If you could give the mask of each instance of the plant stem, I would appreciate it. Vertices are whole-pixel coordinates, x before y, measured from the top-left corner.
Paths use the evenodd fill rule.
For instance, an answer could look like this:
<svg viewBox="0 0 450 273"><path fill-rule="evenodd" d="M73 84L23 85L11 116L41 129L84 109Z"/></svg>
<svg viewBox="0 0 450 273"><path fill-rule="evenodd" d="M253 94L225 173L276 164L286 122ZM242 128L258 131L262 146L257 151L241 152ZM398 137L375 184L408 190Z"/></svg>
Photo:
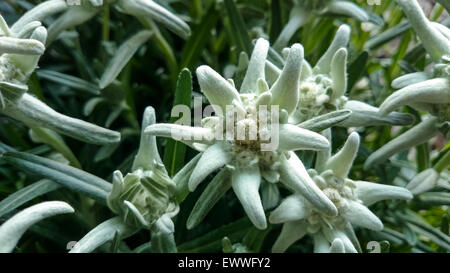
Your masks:
<svg viewBox="0 0 450 273"><path fill-rule="evenodd" d="M441 159L435 164L433 168L439 173L450 166L450 148Z"/></svg>

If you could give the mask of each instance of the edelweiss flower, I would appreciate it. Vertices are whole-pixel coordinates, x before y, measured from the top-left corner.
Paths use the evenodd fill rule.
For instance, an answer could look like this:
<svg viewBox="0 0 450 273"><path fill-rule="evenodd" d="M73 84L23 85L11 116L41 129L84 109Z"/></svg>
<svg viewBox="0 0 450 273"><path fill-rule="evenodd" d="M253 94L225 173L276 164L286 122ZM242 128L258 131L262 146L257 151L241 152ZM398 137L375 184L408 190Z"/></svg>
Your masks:
<svg viewBox="0 0 450 273"><path fill-rule="evenodd" d="M265 65L269 44L265 39L259 39L254 48L245 77L238 93L232 81L227 81L208 66L201 66L196 71L201 90L205 95L214 109L216 116L204 118L201 127L193 127L176 124L157 124L147 127L146 132L152 135L175 138L202 152L201 156L193 167L188 183L190 191L194 191L201 182L210 174L221 169L205 190L195 206L187 223L188 228L192 228L199 223L216 202L229 188L233 189L252 223L259 229L265 229L267 225L263 207L259 193L260 184L264 180L269 183L281 182L287 187L303 195L320 211L328 215L336 215L336 209L309 177L302 163L293 151L302 149L311 150L322 150L330 147L327 139L316 133L287 123L289 116L296 107L298 99L298 85L303 59L303 47L299 44L294 44L289 50L286 64L275 83L269 88L265 78ZM271 110L270 117L267 112L261 109ZM237 118L233 119L236 112ZM227 123L226 129L223 122Z"/></svg>
<svg viewBox="0 0 450 273"><path fill-rule="evenodd" d="M170 218L174 217L178 212L179 208L174 197L175 189L175 185L168 175L157 150L156 141L155 137L144 133L146 127L155 123L155 115L153 107L147 107L144 113L141 138L139 149L132 166L132 172L127 174L124 178L120 171L115 171L113 175L113 188L107 199L108 205L112 211L120 215L123 221L131 226L149 229L160 224L157 222L162 218L164 218L163 222L171 222ZM156 230L160 230L157 226Z"/></svg>
<svg viewBox="0 0 450 273"><path fill-rule="evenodd" d="M60 33L67 29L77 26L89 20L99 13L102 9L101 5L113 5L118 10L123 13L131 15L145 22L153 20L163 24L163 25L176 34L183 38L189 37L191 30L187 24L171 12L151 0L82 0L80 5L72 6L49 26L49 38L47 43L50 43L56 39Z"/></svg>
<svg viewBox="0 0 450 273"><path fill-rule="evenodd" d="M35 70L40 57L43 53L45 49L44 45L47 37L47 31L38 20L45 18L45 16L61 8L55 1L52 9L50 6L41 4L28 12L22 17L10 28L0 15L0 28L1 32L0 41L0 113L4 114L21 121L30 126L39 126L51 129L61 133L83 141L100 144L118 142L120 139L120 134L77 119L71 118L56 112L41 101L33 96L27 93L28 88L27 83L29 77Z"/></svg>
<svg viewBox="0 0 450 273"><path fill-rule="evenodd" d="M274 44L274 49L279 50L284 48L295 33L299 29L311 19L319 15L328 14L334 14L352 17L360 21L365 22L369 20L369 16L364 10L354 3L350 1L332 0L297 0L294 5L293 9L291 10L288 22L285 26Z"/></svg>
<svg viewBox="0 0 450 273"><path fill-rule="evenodd" d="M352 111L351 114L337 125L347 127L359 127L392 124L390 125L407 125L413 123L414 119L410 114L392 113L385 117L379 117L377 108L356 100L349 100L345 95L347 88L347 47L350 37L350 28L346 25L342 25L338 30L333 40L328 49L313 68L304 60L300 78L299 91L299 101L296 109L289 119L289 123L298 124L319 116L333 111L346 109ZM270 65L271 71L276 74L280 73L275 66Z"/></svg>
<svg viewBox="0 0 450 273"><path fill-rule="evenodd" d="M396 153L425 142L438 134L441 130L448 139L450 136L449 126L450 116L450 32L448 28L440 24L434 22L430 22L425 16L418 3L414 0L397 0L397 2L402 8L425 48L434 61L438 61L430 72L419 72L403 75L392 82L392 86L398 90L388 97L380 106L380 112L381 116L385 116L394 110L403 106L408 105L418 110L429 112L433 117L427 119L391 141L372 154L366 161L365 168L367 169L376 164L383 162Z"/></svg>
<svg viewBox="0 0 450 273"><path fill-rule="evenodd" d="M354 132L348 138L342 149L332 157L320 159L325 161L316 165L325 167L308 170L311 176L317 185L333 203L338 210L338 214L334 216L325 215L313 207L303 196L296 194L287 197L271 214L269 219L270 223L284 223L282 230L272 249L273 252L283 252L292 244L307 234L312 234L314 241L314 252L357 252L359 244L354 234L352 226L354 225L374 230L383 230L383 225L379 218L366 207L378 201L388 199L403 199L407 200L412 198L412 194L405 188L360 181L354 181L348 178L348 173L357 154L360 139L358 134Z"/></svg>

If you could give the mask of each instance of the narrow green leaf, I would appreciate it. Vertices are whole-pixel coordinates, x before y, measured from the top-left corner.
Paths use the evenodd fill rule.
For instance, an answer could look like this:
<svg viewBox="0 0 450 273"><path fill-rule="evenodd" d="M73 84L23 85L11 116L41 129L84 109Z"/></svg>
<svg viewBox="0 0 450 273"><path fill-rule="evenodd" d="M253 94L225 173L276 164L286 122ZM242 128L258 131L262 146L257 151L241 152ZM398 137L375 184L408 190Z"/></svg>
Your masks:
<svg viewBox="0 0 450 273"><path fill-rule="evenodd" d="M374 36L365 43L365 48L369 50L372 50L385 44L400 36L411 28L411 26L408 22L404 22L397 25L391 28L389 28L385 31L379 34Z"/></svg>
<svg viewBox="0 0 450 273"><path fill-rule="evenodd" d="M194 29L192 34L186 43L183 49L181 59L181 63L180 68L187 68L193 70L202 53L203 53L206 45L210 39L211 35L211 30L214 28L219 17L219 13L215 11L214 5L211 5L202 18L200 23Z"/></svg>
<svg viewBox="0 0 450 273"><path fill-rule="evenodd" d="M352 111L351 110L343 109L345 110L341 110L335 111L315 117L311 119L296 125L302 128L310 130L316 132L320 132L324 130L332 127L346 119L351 115Z"/></svg>
<svg viewBox="0 0 450 273"><path fill-rule="evenodd" d="M450 206L450 193L448 192L427 192L419 195L418 198L420 201L429 205L436 206Z"/></svg>
<svg viewBox="0 0 450 273"><path fill-rule="evenodd" d="M103 75L100 80L99 86L102 90L104 88L113 82L125 66L133 56L136 52L144 43L148 41L153 34L153 31L143 30L133 36L123 43L117 51L112 59L108 64Z"/></svg>
<svg viewBox="0 0 450 273"><path fill-rule="evenodd" d="M88 173L70 166L65 165L49 159L25 153L17 152L10 152L3 154L1 158L7 162L15 166L22 170L42 176L73 190L84 193L91 197L104 201L111 190L112 185L100 178Z"/></svg>
<svg viewBox="0 0 450 273"><path fill-rule="evenodd" d="M168 170L170 177L174 176L179 169L181 169L184 164L184 162L186 147L183 143L170 139L168 139L166 146L163 161ZM173 107L179 105L185 105L190 107L191 103L192 85L192 77L189 69L185 68L180 72L177 83ZM181 117L171 117L170 123L174 123L174 122Z"/></svg>
<svg viewBox="0 0 450 273"><path fill-rule="evenodd" d="M271 1L271 11L270 16L271 14L270 21L270 30L269 35L270 39L270 43L273 44L281 32L281 31L283 27L282 23L281 10L281 1Z"/></svg>
<svg viewBox="0 0 450 273"><path fill-rule="evenodd" d="M0 203L0 217L10 212L29 201L35 198L57 189L61 187L60 185L50 180L46 179L42 179L34 183L15 192L4 199Z"/></svg>
<svg viewBox="0 0 450 273"><path fill-rule="evenodd" d="M65 74L55 71L42 69L37 71L37 75L41 78L57 83L67 86L74 89L88 92L96 95L100 95L100 90L98 86L92 83L77 77L70 75Z"/></svg>
<svg viewBox="0 0 450 273"><path fill-rule="evenodd" d="M33 141L37 142L41 142L47 144L63 155L66 159L70 161L71 165L77 168L81 168L81 164L71 150L67 145L61 136L57 133L49 129L41 127L34 126L30 126L31 130L30 131L30 136Z"/></svg>
<svg viewBox="0 0 450 273"><path fill-rule="evenodd" d="M209 212L226 192L231 188L231 174L227 169L223 169L211 181L198 199L191 212L187 221L187 228L191 229L199 225Z"/></svg>
<svg viewBox="0 0 450 273"><path fill-rule="evenodd" d="M245 51L249 56L252 52L252 45L250 37L247 31L247 28L241 15L238 10L233 0L224 0L225 9L226 9L230 22L232 33L234 37L236 44L237 50L238 52Z"/></svg>
<svg viewBox="0 0 450 273"><path fill-rule="evenodd" d="M350 92L353 87L363 75L366 71L365 67L368 60L368 56L369 56L367 51L364 51L349 65L348 70L348 77L347 92Z"/></svg>

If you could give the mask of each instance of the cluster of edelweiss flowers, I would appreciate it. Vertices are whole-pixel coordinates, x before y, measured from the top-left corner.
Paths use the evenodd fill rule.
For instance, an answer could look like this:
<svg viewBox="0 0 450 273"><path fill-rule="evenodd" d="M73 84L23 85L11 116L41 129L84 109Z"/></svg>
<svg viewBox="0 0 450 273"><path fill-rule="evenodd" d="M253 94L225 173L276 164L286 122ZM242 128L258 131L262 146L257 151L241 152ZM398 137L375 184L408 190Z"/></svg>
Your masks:
<svg viewBox="0 0 450 273"><path fill-rule="evenodd" d="M179 212L179 201L175 197L177 189L185 184L189 191L195 191L201 182L214 175L195 205L187 222L188 230L198 225L222 196L232 188L249 219L257 229L267 229L266 214L273 208L268 217L271 224L283 223L282 231L272 249L273 252L283 252L296 241L308 234L314 239L314 252L362 252L352 226L357 226L374 230L383 230L383 222L367 207L378 201L388 199L409 200L414 196L405 188L349 179L348 175L358 152L360 138L356 132L351 133L343 147L332 155L330 128L334 126L353 127L380 125L411 125L414 120L411 115L392 111L407 104L415 108L428 111L432 116L371 155L366 164L366 168L381 162L399 151L421 143L448 127L450 96L449 74L450 50L450 33L447 28L427 20L416 1L398 0L428 52L436 62L431 72L421 72L403 76L394 81L394 87L400 89L392 95L378 108L347 98L347 47L350 37L350 29L346 24L340 27L327 51L314 66L305 60L302 44L296 44L284 49L285 44L308 17L305 11L328 12L352 16L362 21L370 19L366 13L351 2L343 1L299 1L299 5L293 9L290 21L275 44L284 57L284 65L280 69L268 60L269 42L261 38L256 41L241 87L235 85L233 79L226 79L206 65L197 68L196 72L201 91L209 101L215 115L204 118L200 126L194 127L184 124L156 124L154 109L149 106L145 111L142 125L141 142L130 173L123 176L119 170L113 173L113 186L108 190L107 205L118 216L101 224L86 235L70 252L89 252L114 237L116 231L124 238L143 228L152 230L152 244L160 244L159 250L174 251L174 225L171 219ZM85 141L103 143L119 141L120 134L57 113L33 96L27 93L27 82L45 48L45 44L54 40L61 31L90 19L98 12L103 1L91 0L84 5L67 9L65 1L51 0L25 15L10 29L0 16L0 111L31 126L43 126ZM155 20L164 22L169 29L182 36L190 32L189 27L177 17L149 0L107 0L105 4L112 4L120 10L141 19L149 14ZM156 136L174 138L200 152L174 178L170 178L160 158L156 145ZM22 211L0 227L0 234L7 233L19 226L23 230L44 217L74 211L66 204L49 202ZM312 150L317 152L314 168L307 170L295 151ZM49 29L49 40L45 29L40 22L44 16L66 10ZM6 244L0 236L0 251L11 251L21 234ZM280 202L279 188L285 188L293 194ZM272 198L262 198L259 192L272 191ZM25 223L21 223L30 215L35 215ZM46 208L52 213L38 213ZM419 183L412 181L412 189Z"/></svg>
<svg viewBox="0 0 450 273"><path fill-rule="evenodd" d="M272 73L277 69L266 59L269 45L265 39L257 39L243 82L238 91L232 80L226 80L208 66L201 66L196 71L201 90L213 107L217 115L203 119L201 128L177 124L156 124L146 127L145 133L157 136L170 137L183 142L199 151L200 155L187 165L189 177L187 182L190 191L194 191L200 183L213 173L217 172L198 200L187 222L187 227L192 228L199 224L211 208L226 191L232 188L252 223L259 229L265 229L267 225L264 203L258 191L264 185L280 185L292 191L293 195L285 199L271 214L269 220L273 223L285 222L282 232L272 251L284 251L288 246L308 233L313 234L315 242L315 251L357 252L352 225L378 230L383 229L383 224L366 206L383 199L411 199L412 195L407 189L361 181L353 181L347 177L359 146L359 135L353 132L342 150L331 157L329 138L330 126L342 124L347 118L346 126L360 126L359 119L353 119L355 123L349 122L353 113L344 94L346 90L346 71L347 51L345 47L349 38L349 27L343 25L329 48L313 69L304 59L302 45L296 44L282 51L286 57L285 64L271 87L266 80L265 70L268 65ZM407 115L396 113L384 120L379 117L376 108L361 103L354 108L356 117L364 112L366 125L382 124L409 123L413 120ZM295 151L311 150L319 151L315 169L307 171ZM267 111L255 111L261 107L271 110L271 120ZM322 135L307 129L311 128L322 131ZM275 139L278 145L266 146ZM234 131L242 131L241 139ZM324 107L328 103L335 107Z"/></svg>

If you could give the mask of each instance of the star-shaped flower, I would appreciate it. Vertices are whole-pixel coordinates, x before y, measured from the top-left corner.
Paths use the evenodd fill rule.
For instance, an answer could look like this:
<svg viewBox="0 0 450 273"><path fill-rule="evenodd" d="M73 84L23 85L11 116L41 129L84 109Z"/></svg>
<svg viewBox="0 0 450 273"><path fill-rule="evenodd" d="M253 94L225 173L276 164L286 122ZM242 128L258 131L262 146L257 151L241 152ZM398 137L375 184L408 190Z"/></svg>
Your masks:
<svg viewBox="0 0 450 273"><path fill-rule="evenodd" d="M406 132L392 140L375 152L370 155L366 162L365 167L367 169L376 164L383 162L393 155L401 151L418 145L427 141L441 132L449 139L450 136L450 32L447 27L435 22L430 22L426 17L416 0L397 0L397 2L402 8L431 58L437 62L431 71L413 73L404 75L396 79L392 82L392 86L398 90L388 97L380 106L379 111L381 116L386 116L394 110L403 106L408 105L420 111L426 111L433 116L426 119Z"/></svg>
<svg viewBox="0 0 450 273"><path fill-rule="evenodd" d="M293 151L300 150L322 150L330 147L327 139L316 133L287 123L289 115L293 113L298 101L298 87L303 59L303 47L299 44L294 44L289 50L285 66L274 84L270 88L265 79L265 65L269 44L265 39L258 39L254 49L239 93L231 80L227 81L208 66L200 66L196 71L201 90L214 108L216 116L203 119L201 128L175 124L157 124L147 127L146 132L153 135L175 138L202 152L201 156L193 169L188 182L190 191L194 191L205 178L216 170L220 170L199 199L187 223L188 228L192 228L200 222L215 203L229 188L233 189L252 223L259 229L265 229L267 225L263 207L259 193L260 184L263 179L270 183L281 182L287 187L303 195L320 211L328 215L336 215L336 208L312 181L300 160ZM229 122L236 112L237 116L233 123ZM256 111L267 108L271 115L266 111ZM278 138L278 145L272 145ZM239 128L244 133L239 136ZM224 122L231 126L223 126Z"/></svg>
<svg viewBox="0 0 450 273"><path fill-rule="evenodd" d="M311 67L308 62L304 61L301 72L299 88L299 101L296 109L289 119L289 123L298 124L319 116L333 111L346 109L352 111L349 117L337 124L337 126L350 127L359 127L383 125L408 125L414 123L414 118L408 114L394 112L382 117L378 113L378 108L357 100L349 100L345 94L347 90L347 46L349 42L351 29L348 25L341 25L328 49L321 57L314 67ZM275 74L280 74L279 70L273 65L269 64L271 72Z"/></svg>
<svg viewBox="0 0 450 273"><path fill-rule="evenodd" d="M272 249L273 252L283 252L292 244L307 234L312 234L314 241L314 252L357 252L358 243L353 231L353 225L374 230L383 230L383 225L379 218L366 207L376 202L387 199L402 199L407 200L412 198L412 194L405 188L398 187L362 181L354 181L348 178L349 171L357 154L359 146L359 135L354 132L348 138L343 147L339 152L325 160L325 164L321 163L316 164L325 167L308 170L311 176L317 185L333 203L338 210L338 214L334 216L325 215L315 209L302 195L294 194L286 198L270 215L269 222L274 223L284 223L282 230Z"/></svg>

